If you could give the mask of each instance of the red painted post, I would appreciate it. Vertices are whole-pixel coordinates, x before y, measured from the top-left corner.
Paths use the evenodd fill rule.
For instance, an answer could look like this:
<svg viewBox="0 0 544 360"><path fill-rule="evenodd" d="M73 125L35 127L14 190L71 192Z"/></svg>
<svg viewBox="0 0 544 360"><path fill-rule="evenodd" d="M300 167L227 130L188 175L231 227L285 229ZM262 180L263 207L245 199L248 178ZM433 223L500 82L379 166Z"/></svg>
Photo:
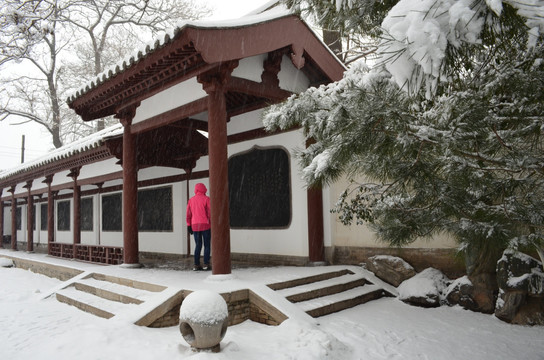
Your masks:
<svg viewBox="0 0 544 360"><path fill-rule="evenodd" d="M13 250L17 250L17 230L16 225L17 227L16 221L17 201L15 197L15 186L14 186L10 188L9 193L10 191L12 195L11 198L11 211L12 209L11 224L12 229L11 232L11 249Z"/></svg>
<svg viewBox="0 0 544 360"><path fill-rule="evenodd" d="M323 207L322 190L320 186L319 188L311 188L307 190L307 202L308 224L309 259L311 263L324 262L324 240L323 217Z"/></svg>
<svg viewBox="0 0 544 360"><path fill-rule="evenodd" d="M44 182L48 187L48 196L47 211L48 217L47 221L48 241L48 254L51 255L51 247L54 240L54 227L55 223L54 218L54 195L51 186L53 178L53 175L48 175L44 181Z"/></svg>
<svg viewBox="0 0 544 360"><path fill-rule="evenodd" d="M123 170L123 191L122 195L123 209L123 224L124 266L133 267L139 266L139 251L138 236L137 213L137 174L138 170L137 165L137 147L136 138L131 132L131 125L132 119L135 113L135 107L133 111L121 114L121 121L124 127L123 140L123 158L122 162Z"/></svg>
<svg viewBox="0 0 544 360"><path fill-rule="evenodd" d="M188 203L190 196L190 186L189 186L192 170L193 169L184 169L187 175L186 184L186 195L187 203ZM186 232L187 238L187 257L191 259L191 238L190 233L188 227Z"/></svg>
<svg viewBox="0 0 544 360"><path fill-rule="evenodd" d="M0 200L0 248L3 248L3 244L4 228L4 202ZM3 191L4 190L0 188L0 198Z"/></svg>
<svg viewBox="0 0 544 360"><path fill-rule="evenodd" d="M73 179L73 258L76 259L78 258L78 246L81 242L81 227L80 225L81 213L80 209L81 197L80 187L77 182L78 175L79 177L80 167L71 169L69 176Z"/></svg>
<svg viewBox="0 0 544 360"><path fill-rule="evenodd" d="M225 86L228 78L233 68L232 64L227 64L225 68L220 69L217 73L208 76L204 76L199 79L208 95L208 138L211 217L212 274L231 274L230 226L229 199L228 188L228 162L227 139L227 116L225 92Z"/></svg>
<svg viewBox="0 0 544 360"><path fill-rule="evenodd" d="M33 197L31 194L32 181L28 181L25 186L27 189L28 196L27 194L27 252L33 252L33 231L34 233L33 226L34 222L33 209L34 204Z"/></svg>

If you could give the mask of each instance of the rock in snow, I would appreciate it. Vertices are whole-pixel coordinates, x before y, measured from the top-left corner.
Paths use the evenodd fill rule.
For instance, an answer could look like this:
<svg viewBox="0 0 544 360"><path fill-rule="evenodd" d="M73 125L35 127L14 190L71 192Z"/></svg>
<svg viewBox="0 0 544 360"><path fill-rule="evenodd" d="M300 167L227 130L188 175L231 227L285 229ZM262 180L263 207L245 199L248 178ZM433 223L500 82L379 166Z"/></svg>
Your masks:
<svg viewBox="0 0 544 360"><path fill-rule="evenodd" d="M399 294L399 299L412 305L424 307L436 307L440 306L443 291L446 289L450 280L440 271L434 268L427 268L420 273L409 279L404 281L398 288Z"/></svg>
<svg viewBox="0 0 544 360"><path fill-rule="evenodd" d="M413 267L401 258L387 255L377 255L371 257L366 260L366 268L374 273L380 279L396 287L400 285L404 281L416 275L416 272Z"/></svg>
<svg viewBox="0 0 544 360"><path fill-rule="evenodd" d="M544 325L544 274L542 271L542 264L537 260L525 254L511 250L506 250L497 265L497 280L499 288L499 294L496 305L495 316L504 321L518 324L529 325Z"/></svg>
<svg viewBox="0 0 544 360"><path fill-rule="evenodd" d="M0 267L13 267L14 265L13 261L11 259L0 257Z"/></svg>

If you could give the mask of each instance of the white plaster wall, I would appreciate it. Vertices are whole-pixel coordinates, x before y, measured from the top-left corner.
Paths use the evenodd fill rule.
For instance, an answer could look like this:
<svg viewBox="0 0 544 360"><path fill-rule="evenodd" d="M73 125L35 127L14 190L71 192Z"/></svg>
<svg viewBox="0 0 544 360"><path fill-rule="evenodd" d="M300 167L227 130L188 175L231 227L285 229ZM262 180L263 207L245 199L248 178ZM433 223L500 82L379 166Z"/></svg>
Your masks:
<svg viewBox="0 0 544 360"><path fill-rule="evenodd" d="M41 222L40 209L42 203L34 203L35 209L35 219L34 217L35 225L35 229L33 233L33 242L36 246L36 244L47 243L47 232L45 232L45 237L42 236L42 231L40 231Z"/></svg>
<svg viewBox="0 0 544 360"><path fill-rule="evenodd" d="M55 242L62 243L66 243L73 244L73 203L72 199L63 199L61 200L55 201ZM58 222L58 207L57 205L59 201L70 201L70 231L62 231L58 230L57 226Z"/></svg>
<svg viewBox="0 0 544 360"><path fill-rule="evenodd" d="M169 232L139 232L139 250L146 252L156 252L178 254L182 254L186 253L186 227L184 226L185 212L183 204L186 204L185 188L182 186L186 182L180 182L173 184L167 184L161 185L158 187L172 186L173 216L173 231ZM138 190L147 189L151 189L156 187L149 187L145 188L141 188Z"/></svg>
<svg viewBox="0 0 544 360"><path fill-rule="evenodd" d="M204 171L209 170L209 158L208 156L204 156L197 160L195 168L191 171L194 173L200 171Z"/></svg>
<svg viewBox="0 0 544 360"><path fill-rule="evenodd" d="M8 207L4 207L4 211L3 218L4 222L2 223L4 224L3 231L3 235L11 235L11 208L9 205Z"/></svg>
<svg viewBox="0 0 544 360"><path fill-rule="evenodd" d="M79 175L77 180L82 180L95 177L99 175L108 174L117 172L122 171L122 166L115 163L119 162L117 158L111 158L106 160L94 163L87 165L81 167Z"/></svg>
<svg viewBox="0 0 544 360"><path fill-rule="evenodd" d="M20 242L25 242L27 238L27 230L27 206L25 205L19 205L18 208L20 208L21 212L21 229L17 231L17 241Z"/></svg>
<svg viewBox="0 0 544 360"><path fill-rule="evenodd" d="M27 205L20 205L19 208L21 208L22 215L21 224L21 230L17 230L17 241L25 242L27 238ZM45 237L43 236L43 232L39 231L40 227L39 209L40 203L35 203L36 207L36 230L33 231L33 243L36 244L43 243L43 242L47 243L47 232L45 232ZM4 222L3 235L11 235L11 207L9 206L4 208Z"/></svg>
<svg viewBox="0 0 544 360"><path fill-rule="evenodd" d="M141 181L170 176L181 175L185 173L183 170L174 168L162 167L150 167L148 168L142 169L138 171L138 181Z"/></svg>
<svg viewBox="0 0 544 360"><path fill-rule="evenodd" d="M46 184L42 181L45 181L45 177L43 177L34 180L32 186L32 191L40 190L42 193L46 193L47 191L47 184Z"/></svg>
<svg viewBox="0 0 544 360"><path fill-rule="evenodd" d="M80 235L81 237L81 244L86 245L96 245L97 243L97 235L95 231L97 230L97 208L96 204L97 200L97 196L93 195L94 196L84 196L80 199L91 198L93 199L93 230L91 231L84 231L82 230ZM72 216L71 220L73 225L73 214L71 214Z"/></svg>
<svg viewBox="0 0 544 360"><path fill-rule="evenodd" d="M231 252L299 256L308 256L307 203L307 194L299 174L297 164L292 155L292 149L303 143L303 139L299 131L293 131L287 133L236 144L229 146L229 157L238 153L247 151L255 145L262 147L272 147L283 146L290 154L292 209L292 217L290 225L287 229L267 229L259 230L231 229Z"/></svg>
<svg viewBox="0 0 544 360"><path fill-rule="evenodd" d="M47 206L47 198L45 197L46 201L41 203L37 204L36 213L37 220L36 227L38 235L40 240L39 241L40 243L47 244L48 240L48 232L47 230L43 231L41 229L41 217L40 208L43 204L46 208Z"/></svg>
<svg viewBox="0 0 544 360"><path fill-rule="evenodd" d="M74 183L72 178L68 176L69 172L67 169L66 171L62 171L54 175L51 183L52 187L59 185L70 184Z"/></svg>
<svg viewBox="0 0 544 360"><path fill-rule="evenodd" d="M122 247L123 245L123 236L122 231L102 231L102 223L101 218L99 223L100 229L100 245ZM112 192L101 194L99 195L100 207L102 203L102 197L106 195L110 195L123 192L119 191L117 192ZM101 209L99 212L101 217Z"/></svg>
<svg viewBox="0 0 544 360"><path fill-rule="evenodd" d="M269 54L260 54L258 55L246 58L240 60L238 67L233 70L232 76L242 78L260 83L262 82L261 76L263 69L263 64Z"/></svg>
<svg viewBox="0 0 544 360"><path fill-rule="evenodd" d="M253 111L236 116L232 117L227 127L227 134L231 135L251 130L263 128L262 117L263 109L259 109Z"/></svg>
<svg viewBox="0 0 544 360"><path fill-rule="evenodd" d="M282 89L297 93L304 91L310 86L310 82L308 78L304 74L304 73L296 68L288 56L284 55L282 59L281 65L281 69L278 75L278 78L280 82L279 87Z"/></svg>
<svg viewBox="0 0 544 360"><path fill-rule="evenodd" d="M347 226L342 224L338 218L338 214L333 214L329 213L325 213L329 225L327 231L330 238L330 245L335 246L373 247L389 247L389 245L379 240L376 236L374 232L365 225L355 225ZM446 235L442 235L429 239L419 239L412 243L404 247L408 248L456 248L457 244L452 238ZM327 202L329 209L333 208L343 190L348 186L348 181L344 178L330 186L324 196L324 209Z"/></svg>
<svg viewBox="0 0 544 360"><path fill-rule="evenodd" d="M184 226L186 197L185 182L170 184L162 184L158 186L141 188L138 190L155 188L157 187L172 186L173 208L173 231L155 232L139 232L139 250L145 252L154 252L178 254L186 254L186 226ZM99 244L107 246L123 246L123 237L122 232L107 232L100 230ZM95 243L98 243L96 237L99 227L101 230L101 219L95 216ZM101 215L100 205L97 204L95 214ZM156 176L161 177L165 175L156 172ZM110 195L115 193L100 194L100 202L102 195ZM83 242L83 231L82 233L82 244Z"/></svg>
<svg viewBox="0 0 544 360"><path fill-rule="evenodd" d="M140 106L137 109L133 122L135 124L154 116L199 99L206 97L206 94L201 85L197 82L196 78L192 78L175 85L149 98L142 101Z"/></svg>
<svg viewBox="0 0 544 360"><path fill-rule="evenodd" d="M15 195L17 196L22 194L26 195L28 191L24 186L27 184L25 183L18 183L15 188ZM6 190L6 195L10 197L11 197L11 192L7 192Z"/></svg>
<svg viewBox="0 0 544 360"><path fill-rule="evenodd" d="M323 225L324 247L330 247L333 245L332 236L331 220L333 220L333 216L331 216L331 202L329 198L331 190L328 186L324 186L322 190L323 212ZM334 206L334 201L333 204Z"/></svg>

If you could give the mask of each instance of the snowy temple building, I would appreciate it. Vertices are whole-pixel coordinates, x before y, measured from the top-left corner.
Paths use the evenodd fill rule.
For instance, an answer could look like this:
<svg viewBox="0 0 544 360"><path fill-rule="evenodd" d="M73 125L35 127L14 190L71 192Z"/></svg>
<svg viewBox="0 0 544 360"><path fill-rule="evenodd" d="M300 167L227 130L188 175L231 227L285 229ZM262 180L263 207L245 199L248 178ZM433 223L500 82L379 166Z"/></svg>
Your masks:
<svg viewBox="0 0 544 360"><path fill-rule="evenodd" d="M330 211L347 183L339 182L324 189L308 189L301 179L294 153L296 148L305 146L301 129L268 134L263 128L261 116L264 109L308 88L342 79L345 67L305 22L295 15L275 10L226 22L188 22L110 70L106 71L69 98L67 103L86 122L114 115L119 124L56 150L45 156L0 174L0 230L3 235L3 247L18 250L45 252L52 256L131 267L186 258L191 254L191 240L185 222L186 205L196 183L201 182L208 186L212 209L212 266L214 274L229 274L232 260L258 265L304 265L312 263L356 264L375 254L398 254L418 268L437 267L448 273L457 272L459 265L454 262L455 243L444 239L431 242L418 241L406 248L394 249L378 242L372 232L364 226L343 226Z"/></svg>

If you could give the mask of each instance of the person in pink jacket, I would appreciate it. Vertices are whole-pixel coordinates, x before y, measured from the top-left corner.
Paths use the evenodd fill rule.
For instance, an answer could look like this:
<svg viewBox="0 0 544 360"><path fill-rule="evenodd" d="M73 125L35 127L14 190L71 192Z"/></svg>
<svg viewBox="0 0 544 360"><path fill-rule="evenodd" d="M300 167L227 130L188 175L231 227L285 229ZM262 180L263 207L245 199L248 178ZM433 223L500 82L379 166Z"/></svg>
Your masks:
<svg viewBox="0 0 544 360"><path fill-rule="evenodd" d="M189 233L194 235L195 242L194 261L194 265L193 270L210 270L210 248L211 234L210 211L210 198L206 195L207 189L203 183L197 183L195 186L195 195L188 201L186 213L186 220L189 231ZM203 243L204 243L204 267L200 267L200 256Z"/></svg>

